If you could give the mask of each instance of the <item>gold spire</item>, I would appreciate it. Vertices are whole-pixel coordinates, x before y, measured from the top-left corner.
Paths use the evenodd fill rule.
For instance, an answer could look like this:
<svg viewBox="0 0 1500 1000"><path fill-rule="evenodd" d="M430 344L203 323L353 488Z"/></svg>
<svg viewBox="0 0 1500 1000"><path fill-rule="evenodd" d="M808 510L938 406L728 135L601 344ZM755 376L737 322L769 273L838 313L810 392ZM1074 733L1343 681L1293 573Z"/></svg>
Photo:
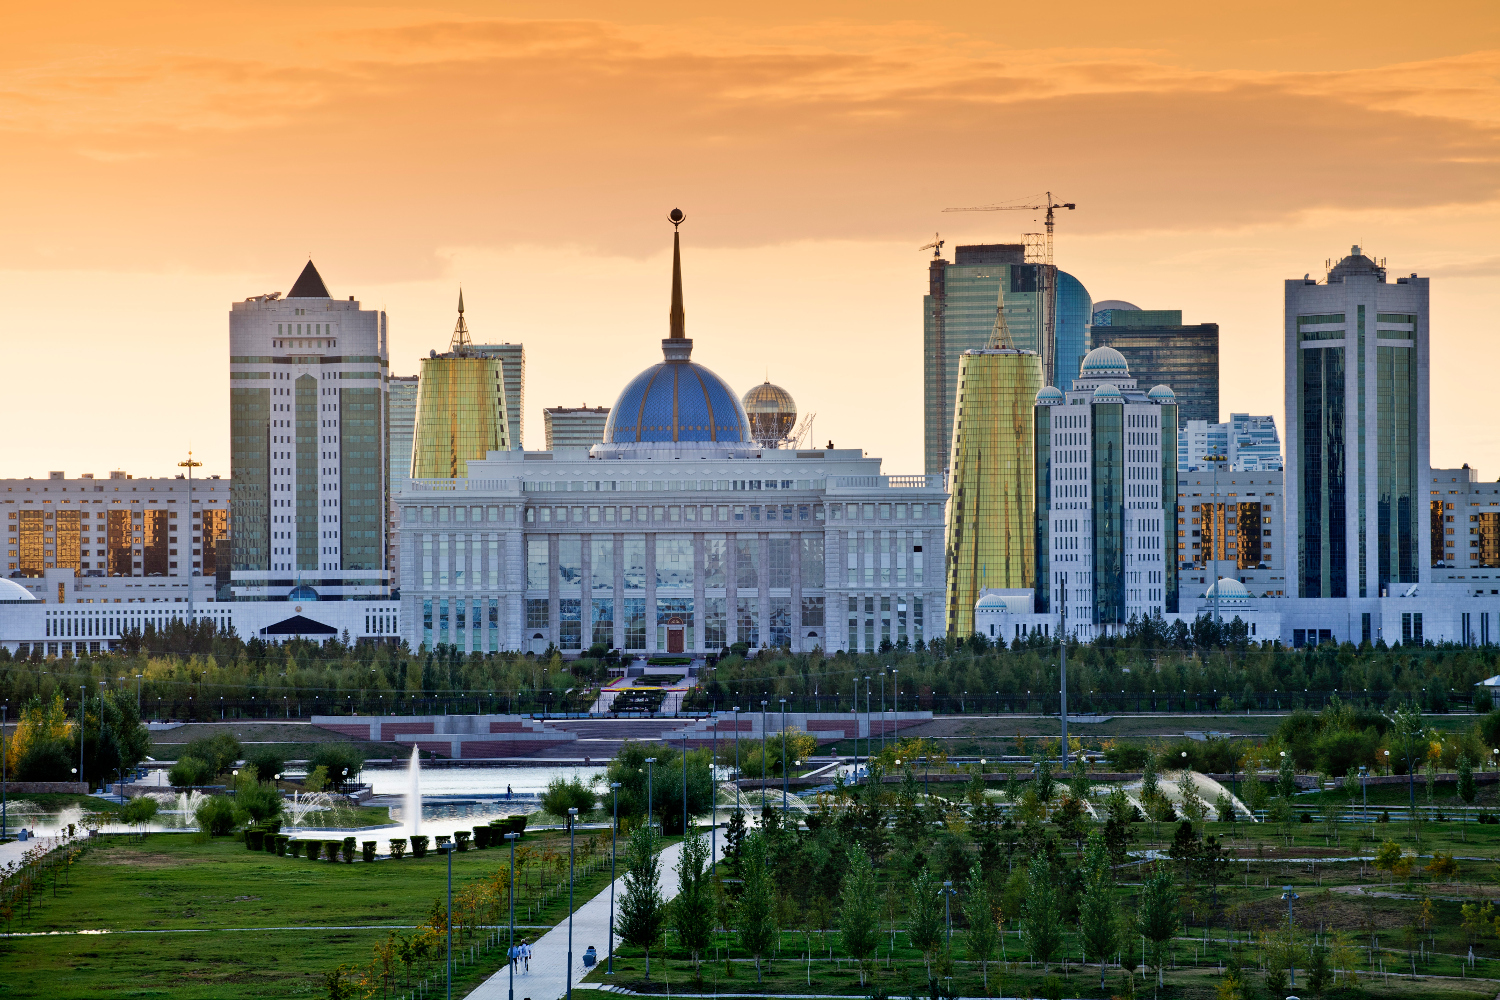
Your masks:
<svg viewBox="0 0 1500 1000"><path fill-rule="evenodd" d="M464 316L464 307L462 291L460 288L458 307L458 319L450 343L450 351L461 355L465 353L465 349L470 346L471 340Z"/></svg>
<svg viewBox="0 0 1500 1000"><path fill-rule="evenodd" d="M1004 310L1004 295L1003 284L998 294L997 310L995 322L987 349L1009 349L1012 345Z"/></svg>
<svg viewBox="0 0 1500 1000"><path fill-rule="evenodd" d="M674 252L672 276L671 302L669 316L669 339L685 339L685 314L683 304L680 253L680 238L677 227L686 219L680 209L673 208L668 217L674 226Z"/></svg>

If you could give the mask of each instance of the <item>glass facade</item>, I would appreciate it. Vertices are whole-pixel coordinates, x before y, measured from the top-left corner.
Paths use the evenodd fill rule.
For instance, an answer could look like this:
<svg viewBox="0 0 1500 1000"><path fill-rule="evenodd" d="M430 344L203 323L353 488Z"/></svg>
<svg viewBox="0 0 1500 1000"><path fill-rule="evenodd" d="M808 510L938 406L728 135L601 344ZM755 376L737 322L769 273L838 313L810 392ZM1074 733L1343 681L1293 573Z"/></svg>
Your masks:
<svg viewBox="0 0 1500 1000"><path fill-rule="evenodd" d="M1093 538L1094 625L1124 624L1126 599L1124 570L1125 516L1124 408L1120 403L1092 404L1091 433L1091 458Z"/></svg>
<svg viewBox="0 0 1500 1000"><path fill-rule="evenodd" d="M1417 467L1418 449L1418 380L1414 350L1409 347L1377 346L1376 357L1377 432L1379 437L1377 473L1377 522L1378 570L1380 586L1418 581L1419 549L1419 527L1415 522L1421 472Z"/></svg>
<svg viewBox="0 0 1500 1000"><path fill-rule="evenodd" d="M1036 553L1035 398L1042 385L1041 358L1030 351L966 351L961 360L956 398L951 467L951 499L946 545L949 634L963 635L972 629L973 607L984 589L1037 588Z"/></svg>
<svg viewBox="0 0 1500 1000"><path fill-rule="evenodd" d="M384 395L379 388L338 389L340 413L338 424L342 448L329 453L338 456L341 558L341 570L378 571L386 566L385 495L382 467L385 463L382 428ZM314 495L312 512L316 516L321 500ZM315 547L319 542L314 538L308 544ZM314 515L312 525L316 528L318 519ZM316 434L319 429L315 427L308 433Z"/></svg>
<svg viewBox="0 0 1500 1000"><path fill-rule="evenodd" d="M1051 612L1051 557L1050 524L1052 504L1052 406L1034 406L1034 440L1035 444L1034 481L1035 510L1034 515L1035 588L1034 611L1040 614Z"/></svg>
<svg viewBox="0 0 1500 1000"><path fill-rule="evenodd" d="M412 453L411 478L447 479L468 477L467 461L484 458L489 451L506 450L508 429L502 364L499 360L481 357L441 357L422 359Z"/></svg>
<svg viewBox="0 0 1500 1000"><path fill-rule="evenodd" d="M1300 597L1347 597L1345 409L1345 352L1343 346L1315 348L1298 348L1296 384L1300 435L1288 445L1299 449L1298 568Z"/></svg>
<svg viewBox="0 0 1500 1000"><path fill-rule="evenodd" d="M1176 509L1178 467L1169 457L1178 451L1177 437L1180 433L1177 408L1173 403L1161 406L1160 426L1162 465L1162 511L1166 524L1172 526L1165 533L1165 551L1163 560L1164 582L1164 613L1179 613L1179 573L1181 558L1177 550Z"/></svg>
<svg viewBox="0 0 1500 1000"><path fill-rule="evenodd" d="M1180 428L1190 420L1202 420L1214 425L1219 419L1219 327L1211 324L1132 326L1093 324L1090 329L1090 347L1110 346L1126 357L1131 376L1143 392L1159 384L1170 386L1176 395ZM1109 310L1110 314L1117 322L1132 315L1128 312Z"/></svg>
<svg viewBox="0 0 1500 1000"><path fill-rule="evenodd" d="M271 390L267 388L249 388L231 387L232 532L232 569L238 571L264 571L270 569L270 499L269 495L271 420Z"/></svg>
<svg viewBox="0 0 1500 1000"><path fill-rule="evenodd" d="M1059 270L1057 274L1055 337L1055 385L1066 392L1071 388L1072 379L1078 373L1083 357L1090 351L1089 328L1092 317L1092 300L1086 288L1072 275Z"/></svg>

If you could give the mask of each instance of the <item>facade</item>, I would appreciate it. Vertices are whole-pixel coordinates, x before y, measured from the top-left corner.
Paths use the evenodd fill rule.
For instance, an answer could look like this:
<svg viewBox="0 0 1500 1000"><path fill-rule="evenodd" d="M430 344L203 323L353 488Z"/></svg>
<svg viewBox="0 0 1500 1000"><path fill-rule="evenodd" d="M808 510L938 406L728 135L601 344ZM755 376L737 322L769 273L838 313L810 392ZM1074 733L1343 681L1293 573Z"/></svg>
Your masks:
<svg viewBox="0 0 1500 1000"><path fill-rule="evenodd" d="M1430 579L1431 535L1419 516L1420 486L1429 478L1428 369L1429 357L1428 280L1412 275L1387 284L1385 269L1356 248L1328 272L1325 283L1306 278L1285 282L1285 359L1288 442L1286 465L1287 531L1295 533L1299 557L1290 592L1302 597L1378 597Z"/></svg>
<svg viewBox="0 0 1500 1000"><path fill-rule="evenodd" d="M388 538L395 538L397 510L394 498L404 488L410 474L413 435L415 427L416 405L419 376L392 376L388 380L390 443L387 475L390 486L390 497L387 533ZM400 578L398 563L399 547L389 546L390 579L394 581Z"/></svg>
<svg viewBox="0 0 1500 1000"><path fill-rule="evenodd" d="M1178 567L1170 517L1172 502L1177 493L1176 438L1178 418L1173 390L1160 385L1142 393L1120 352L1097 346L1086 356L1068 394L1048 386L1037 393L1035 409L1035 467L1043 487L1038 496L1038 563L1048 565L1045 589L1038 592L1035 612L1060 616L1067 633L1087 639L1122 628L1133 617L1176 614L1178 607Z"/></svg>
<svg viewBox="0 0 1500 1000"><path fill-rule="evenodd" d="M507 440L511 450L521 450L523 446L525 386L525 353L523 344L500 343L492 344L472 345L469 351L476 356L490 358L500 361L503 373L505 402L507 417Z"/></svg>
<svg viewBox="0 0 1500 1000"><path fill-rule="evenodd" d="M440 355L434 351L420 362L410 478L464 478L470 461L483 458L492 451L509 449L503 363L495 358L472 353L461 293L456 324L448 352Z"/></svg>
<svg viewBox="0 0 1500 1000"><path fill-rule="evenodd" d="M1491 586L1486 581L1496 581L1492 586L1500 588L1500 483L1479 482L1477 470L1466 465L1458 469L1430 469L1429 527L1432 576L1434 580L1480 580L1471 586L1477 590Z"/></svg>
<svg viewBox="0 0 1500 1000"><path fill-rule="evenodd" d="M1283 465L1279 438L1273 416L1256 416L1232 413L1229 421L1213 424L1199 420L1188 420L1179 438L1178 455L1179 470L1209 468L1216 463L1210 461L1210 456L1223 456L1223 462L1232 471L1282 471Z"/></svg>
<svg viewBox="0 0 1500 1000"><path fill-rule="evenodd" d="M1038 586L1036 533L1037 509L1033 405L1042 384L1041 360L1037 353L997 347L964 353L960 358L951 459L951 500L945 546L948 631L965 635L962 619L986 590L1032 589Z"/></svg>
<svg viewBox="0 0 1500 1000"><path fill-rule="evenodd" d="M699 655L732 646L875 650L884 645L914 644L944 632L941 557L923 549L941 542L946 496L941 477L887 475L859 449L762 449L753 440L740 399L718 375L692 361L682 305L680 255L674 242L673 297L662 359L631 380L611 409L604 442L591 448L533 452L499 451L469 462L467 479L414 479L400 499L401 633L414 647L455 646L464 651L559 648L566 656L600 645L637 653Z"/></svg>
<svg viewBox="0 0 1500 1000"><path fill-rule="evenodd" d="M1222 462L1218 466L1179 470L1176 504L1177 555L1183 586L1190 592L1201 593L1217 579L1226 578L1242 583L1256 598L1290 597L1291 593L1286 566L1290 555L1284 542L1285 510L1284 476L1280 471L1235 471Z"/></svg>
<svg viewBox="0 0 1500 1000"><path fill-rule="evenodd" d="M231 583L235 600L284 601L296 587L312 587L322 599L371 600L389 593L386 535L388 497L387 320L383 311L362 310L354 299L334 300L310 260L285 298L274 292L234 303L230 315L232 519Z"/></svg>
<svg viewBox="0 0 1500 1000"><path fill-rule="evenodd" d="M986 349L995 326L997 312L1002 306L1012 348L1036 352L1042 359L1044 383L1055 384L1054 372L1078 370L1068 357L1081 356L1087 344L1088 292L1076 279L1050 265L1027 263L1023 244L957 246L953 263L938 257L929 264L929 291L923 301L924 330L923 353L924 458L927 475L943 475L950 453L959 361L965 351ZM1043 292L1055 275L1056 293L1051 302Z"/></svg>
<svg viewBox="0 0 1500 1000"><path fill-rule="evenodd" d="M20 479L0 480L0 508L6 512L6 575L41 601L53 603L169 603L214 601L220 542L229 536L231 484L216 477L189 483L185 478L135 479L120 471L101 481L88 474L71 480L56 471L45 480Z"/></svg>
<svg viewBox="0 0 1500 1000"><path fill-rule="evenodd" d="M1219 419L1219 325L1211 323L1183 325L1181 310L1148 310L1112 308L1095 311L1089 333L1091 347L1109 346L1119 351L1126 359L1133 374L1143 384L1163 384L1171 386L1179 401L1179 418L1184 426L1192 419L1215 424Z"/></svg>
<svg viewBox="0 0 1500 1000"><path fill-rule="evenodd" d="M546 451L551 451L560 448L589 448L604 441L604 434L610 411L606 406L590 408L585 406L576 408L562 407L545 408L543 412L545 428Z"/></svg>

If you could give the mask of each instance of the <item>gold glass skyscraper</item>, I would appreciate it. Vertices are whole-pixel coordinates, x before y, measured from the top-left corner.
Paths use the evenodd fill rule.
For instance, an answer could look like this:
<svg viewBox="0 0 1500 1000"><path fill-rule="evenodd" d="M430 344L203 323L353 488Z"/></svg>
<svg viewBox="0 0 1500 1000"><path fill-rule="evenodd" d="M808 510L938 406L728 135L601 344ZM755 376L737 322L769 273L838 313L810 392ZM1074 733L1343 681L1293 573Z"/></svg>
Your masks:
<svg viewBox="0 0 1500 1000"><path fill-rule="evenodd" d="M501 358L473 356L460 294L459 315L448 353L422 359L418 390L410 478L467 478L467 461L485 458L489 451L509 450L504 372Z"/></svg>
<svg viewBox="0 0 1500 1000"><path fill-rule="evenodd" d="M1032 351L996 348L966 351L960 357L955 399L951 456L951 498L946 545L948 634L962 637L970 631L975 603L983 590L1036 588L1034 401L1044 382L1040 356Z"/></svg>

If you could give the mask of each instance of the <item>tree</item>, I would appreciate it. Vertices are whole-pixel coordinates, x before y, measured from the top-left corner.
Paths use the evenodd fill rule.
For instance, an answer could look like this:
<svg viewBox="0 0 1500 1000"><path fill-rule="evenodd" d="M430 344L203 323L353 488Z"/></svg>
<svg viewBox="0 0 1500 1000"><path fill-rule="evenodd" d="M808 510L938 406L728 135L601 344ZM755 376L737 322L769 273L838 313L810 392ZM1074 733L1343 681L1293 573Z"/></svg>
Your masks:
<svg viewBox="0 0 1500 1000"><path fill-rule="evenodd" d="M1105 966L1118 941L1118 921L1113 895L1113 882L1107 845L1099 833L1090 836L1084 863L1084 894L1080 906L1079 919L1082 936L1088 953L1095 957L1100 967L1100 989L1104 989Z"/></svg>
<svg viewBox="0 0 1500 1000"><path fill-rule="evenodd" d="M1050 756L1045 754L1037 757L1035 761L1035 775L1033 783L1038 798L1044 804L1050 803L1052 797L1055 791L1056 784Z"/></svg>
<svg viewBox="0 0 1500 1000"><path fill-rule="evenodd" d="M1163 984L1163 971L1169 945L1179 926L1179 913L1174 881L1170 873L1163 871L1147 878L1139 896L1138 917L1141 932L1149 943L1150 963L1158 972L1158 987Z"/></svg>
<svg viewBox="0 0 1500 1000"><path fill-rule="evenodd" d="M661 744L626 740L611 761L602 780L605 785L619 782L618 799L620 816L634 818L645 818L649 804L653 819L661 823L664 833L685 830L683 815L683 763L681 749ZM710 749L689 751L687 765L687 804L690 817L709 813L715 792ZM654 766L647 766L646 758L655 758Z"/></svg>
<svg viewBox="0 0 1500 1000"><path fill-rule="evenodd" d="M998 929L994 914L994 905L980 866L973 866L965 884L963 910L968 926L965 941L969 957L981 961L984 988L988 994L987 965L997 947Z"/></svg>
<svg viewBox="0 0 1500 1000"><path fill-rule="evenodd" d="M571 827L572 819L569 815L569 809L577 808L580 817L594 810L597 800L597 794L584 784L581 778L575 776L569 781L558 775L551 780L541 798L541 804L544 811L557 816L566 818Z"/></svg>
<svg viewBox="0 0 1500 1000"><path fill-rule="evenodd" d="M122 819L125 823L136 826L140 829L142 836L144 836L146 827L157 814L159 805L156 799L146 795L142 795L132 799L122 812Z"/></svg>
<svg viewBox="0 0 1500 1000"><path fill-rule="evenodd" d="M643 824L632 833L627 844L626 873L624 879L624 891L620 901L616 930L623 942L644 949L646 953L646 977L649 982L651 950L660 939L665 918L664 906L659 886L660 860L658 853L659 836L654 827Z"/></svg>
<svg viewBox="0 0 1500 1000"><path fill-rule="evenodd" d="M1460 755L1457 766L1457 793L1467 807L1472 807L1477 795L1477 790L1474 778L1472 761L1467 753ZM1465 842L1467 823L1461 823L1460 827Z"/></svg>
<svg viewBox="0 0 1500 1000"><path fill-rule="evenodd" d="M1291 753L1283 750L1278 769L1277 786L1278 794L1283 798L1288 800L1295 794L1297 789L1294 760Z"/></svg>
<svg viewBox="0 0 1500 1000"><path fill-rule="evenodd" d="M1333 974L1328 963L1328 949L1320 945L1312 947L1309 962L1307 981L1309 990L1316 996L1322 996L1333 981Z"/></svg>
<svg viewBox="0 0 1500 1000"><path fill-rule="evenodd" d="M839 912L841 939L845 951L859 963L861 985L864 984L867 967L878 946L879 930L879 894L874 870L867 853L862 850L855 850L850 854L848 870L843 880L842 901Z"/></svg>
<svg viewBox="0 0 1500 1000"><path fill-rule="evenodd" d="M227 796L213 795L202 800L197 807L194 816L196 822L202 832L211 836L225 836L233 830L235 821L233 808Z"/></svg>
<svg viewBox="0 0 1500 1000"><path fill-rule="evenodd" d="M672 905L672 914L682 947L691 953L695 971L701 976L701 954L711 942L713 927L713 902L710 881L707 873L709 861L709 847L705 837L700 834L684 839L677 869L679 877L679 892Z"/></svg>
<svg viewBox="0 0 1500 1000"><path fill-rule="evenodd" d="M1022 942L1034 960L1040 960L1047 972L1050 961L1062 944L1062 926L1051 869L1044 857L1037 856L1030 861L1026 874L1027 891L1021 928Z"/></svg>
<svg viewBox="0 0 1500 1000"><path fill-rule="evenodd" d="M741 946L755 958L758 984L762 981L762 960L777 944L779 933L775 911L775 896L767 859L768 849L765 832L758 830L747 836L742 854L742 892L737 908L737 917Z"/></svg>
<svg viewBox="0 0 1500 1000"><path fill-rule="evenodd" d="M911 886L908 932L912 945L922 952L929 979L931 978L931 958L943 940L944 911L940 893L941 888L930 872L924 868L918 874Z"/></svg>

